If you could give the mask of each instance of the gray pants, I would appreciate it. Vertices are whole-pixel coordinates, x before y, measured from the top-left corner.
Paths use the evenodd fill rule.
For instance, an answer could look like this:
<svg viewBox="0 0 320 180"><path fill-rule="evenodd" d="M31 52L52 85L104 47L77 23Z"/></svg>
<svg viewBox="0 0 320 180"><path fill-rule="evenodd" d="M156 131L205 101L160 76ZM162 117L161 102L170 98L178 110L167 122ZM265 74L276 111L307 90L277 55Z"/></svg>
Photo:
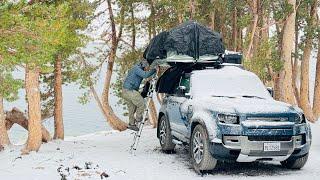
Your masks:
<svg viewBox="0 0 320 180"><path fill-rule="evenodd" d="M145 109L146 106L143 98L138 91L132 90L122 89L122 96L126 102L128 107L129 115L129 124L134 125L135 123L135 119L134 115L136 112L136 119L139 121L141 121L143 117L143 113Z"/></svg>

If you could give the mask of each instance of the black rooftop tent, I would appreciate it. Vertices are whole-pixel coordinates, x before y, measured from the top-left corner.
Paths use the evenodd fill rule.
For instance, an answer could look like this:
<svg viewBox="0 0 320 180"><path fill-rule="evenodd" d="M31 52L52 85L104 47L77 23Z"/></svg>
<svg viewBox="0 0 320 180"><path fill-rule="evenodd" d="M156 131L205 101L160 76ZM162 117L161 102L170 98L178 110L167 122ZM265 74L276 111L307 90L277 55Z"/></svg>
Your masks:
<svg viewBox="0 0 320 180"><path fill-rule="evenodd" d="M217 63L219 65L223 62L228 62L241 64L241 56L239 60L239 55L226 56L224 47L220 33L211 31L212 30L194 21L189 21L169 30L160 33L152 39L144 52L143 57L151 64L155 61L159 60L172 66L158 79L156 91L160 93L165 93L172 94L174 91L182 75L190 72L195 69L200 69L204 67L211 66L215 67Z"/></svg>
<svg viewBox="0 0 320 180"><path fill-rule="evenodd" d="M193 21L189 21L178 26L170 30L162 32L153 38L144 53L144 58L151 64L154 60L159 59L166 59L169 53L179 55L185 55L191 57L195 60L198 60L200 56L211 55L215 56L223 54L225 50L225 48L223 44L221 35L217 32L213 32L208 28Z"/></svg>

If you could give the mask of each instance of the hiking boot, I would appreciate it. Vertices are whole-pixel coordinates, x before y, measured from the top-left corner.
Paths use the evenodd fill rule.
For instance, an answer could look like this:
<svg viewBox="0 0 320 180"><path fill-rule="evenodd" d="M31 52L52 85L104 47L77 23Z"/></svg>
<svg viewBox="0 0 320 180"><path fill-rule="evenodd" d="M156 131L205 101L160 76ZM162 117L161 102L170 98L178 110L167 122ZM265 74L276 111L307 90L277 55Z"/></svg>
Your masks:
<svg viewBox="0 0 320 180"><path fill-rule="evenodd" d="M133 125L129 124L128 127L128 129L135 131L139 131L139 128L135 125Z"/></svg>

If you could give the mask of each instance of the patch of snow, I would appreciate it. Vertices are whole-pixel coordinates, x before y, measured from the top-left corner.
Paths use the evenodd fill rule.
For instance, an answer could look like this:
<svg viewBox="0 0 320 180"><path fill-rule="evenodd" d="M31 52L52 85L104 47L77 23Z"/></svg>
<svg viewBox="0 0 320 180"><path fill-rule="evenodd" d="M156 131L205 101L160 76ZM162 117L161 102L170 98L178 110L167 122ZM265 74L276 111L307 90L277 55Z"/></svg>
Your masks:
<svg viewBox="0 0 320 180"><path fill-rule="evenodd" d="M243 53L240 52L228 50L225 50L225 54L237 54L241 55Z"/></svg>
<svg viewBox="0 0 320 180"><path fill-rule="evenodd" d="M255 96L260 97L266 99L272 99L272 98L262 82L254 73L244 70L238 67L226 66L220 69L211 69L205 70L193 71L193 75L191 77L191 91L194 97L200 97L223 96L235 97L247 95L245 96Z"/></svg>
<svg viewBox="0 0 320 180"><path fill-rule="evenodd" d="M156 129L145 128L142 134L141 141L135 156L129 153L129 149L133 138L133 134L130 130L120 133L106 131L79 137L72 137L68 138L64 141L53 141L43 145L38 153L32 153L29 155L21 156L20 150L23 146L17 146L9 148L4 151L0 152L0 179L10 180L35 179L58 180L63 174L68 179L100 179L103 173L107 174L111 180L141 180L139 179L152 180L162 179L171 180L218 179L244 179L248 180L265 179L279 179L283 180L304 179L312 180L317 179L320 175L320 146L319 141L314 141L311 150L309 160L303 169L294 171L282 168L279 163L230 163L225 163L216 170L209 174L202 176L198 175L191 167L189 160L188 153L185 147L177 146L175 154L165 154L161 152L159 143L156 137ZM314 137L320 137L320 132L315 130L319 128L319 124L313 124Z"/></svg>
<svg viewBox="0 0 320 180"><path fill-rule="evenodd" d="M202 97L200 98L193 98L192 102L191 103L195 106L193 107L197 107L201 109L211 109L218 112L241 113L253 114L260 113L278 113L297 112L301 112L297 109L286 103L278 101L271 99L246 98L240 97L233 98L223 97Z"/></svg>

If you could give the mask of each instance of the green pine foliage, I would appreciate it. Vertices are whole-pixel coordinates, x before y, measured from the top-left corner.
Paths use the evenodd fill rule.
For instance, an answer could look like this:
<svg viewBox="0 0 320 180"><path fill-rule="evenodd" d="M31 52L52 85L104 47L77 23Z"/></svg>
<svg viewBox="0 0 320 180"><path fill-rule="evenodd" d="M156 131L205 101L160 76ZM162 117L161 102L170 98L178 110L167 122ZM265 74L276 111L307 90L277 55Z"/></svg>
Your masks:
<svg viewBox="0 0 320 180"><path fill-rule="evenodd" d="M2 86L8 82L14 85L12 88L17 91L21 86L21 81L15 81L9 73L17 67L25 67L28 65L34 67L39 67L41 72L42 100L43 110L46 111L53 108L53 78L54 64L58 56L62 57L63 69L63 81L66 83L76 82L81 75L77 70L75 65L77 62L71 60L69 57L78 52L78 47L82 47L89 39L80 31L85 29L90 21L92 12L94 7L87 1L82 0L47 0L43 1L35 1L31 4L26 1L21 1L14 3L7 1L0 2L0 47L1 67L11 67L8 73L1 75L4 82L0 82ZM8 94L7 92L2 93L7 95L9 99L16 98L16 93Z"/></svg>
<svg viewBox="0 0 320 180"><path fill-rule="evenodd" d="M11 73L6 71L3 67L0 67L0 96L7 100L8 101L13 101L18 99L18 92L21 87L22 87L23 83L21 80L18 80L13 78Z"/></svg>

